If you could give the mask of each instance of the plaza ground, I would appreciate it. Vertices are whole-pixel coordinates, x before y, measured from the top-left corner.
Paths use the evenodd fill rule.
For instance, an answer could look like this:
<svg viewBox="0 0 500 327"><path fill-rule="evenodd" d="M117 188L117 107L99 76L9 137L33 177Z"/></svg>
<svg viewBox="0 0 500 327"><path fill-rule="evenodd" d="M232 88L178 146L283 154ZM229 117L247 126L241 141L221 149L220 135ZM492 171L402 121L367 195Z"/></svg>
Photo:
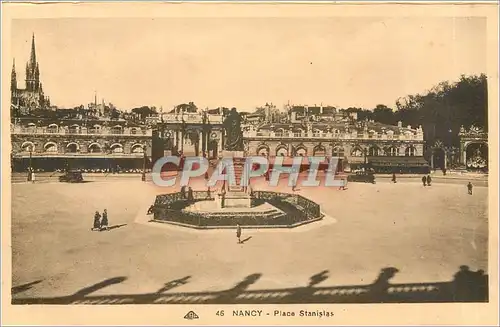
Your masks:
<svg viewBox="0 0 500 327"><path fill-rule="evenodd" d="M252 237L244 244L237 244L234 230L199 231L164 224L143 222L144 212L153 201L156 194L172 192L138 180L124 179L109 181L97 181L80 184L50 183L12 185L12 233L13 287L30 284L14 294L13 298L66 296L110 278L124 277L123 282L98 289L94 294L132 294L161 292L166 283L187 277L188 282L175 288L175 292L222 291L233 287L251 274L262 274L248 289L277 289L307 286L312 276L325 271L328 277L318 286L366 285L372 283L383 268L394 267L399 270L390 283L449 282L462 264L473 270L482 269L487 271L488 213L488 188L476 186L472 196L467 194L465 183L438 184L425 188L417 182L409 182L366 184L350 183L344 192L333 188L299 188L298 193L319 203L327 216L324 221L289 230L243 230L243 238ZM107 208L111 225L120 226L108 232L90 232L94 212ZM292 192L284 183L273 189L262 178L253 184L253 188ZM201 180L193 184L193 190L205 190Z"/></svg>

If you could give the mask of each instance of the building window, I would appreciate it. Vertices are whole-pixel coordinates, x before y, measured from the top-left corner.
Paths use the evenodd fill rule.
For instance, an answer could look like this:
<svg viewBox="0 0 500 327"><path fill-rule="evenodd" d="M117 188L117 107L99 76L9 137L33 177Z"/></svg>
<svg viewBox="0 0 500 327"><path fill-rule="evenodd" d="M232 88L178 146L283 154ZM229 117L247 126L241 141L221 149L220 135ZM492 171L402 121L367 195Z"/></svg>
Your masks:
<svg viewBox="0 0 500 327"><path fill-rule="evenodd" d="M56 124L52 124L47 127L47 132L50 133L57 133L58 131L58 126Z"/></svg>
<svg viewBox="0 0 500 327"><path fill-rule="evenodd" d="M416 149L412 146L405 148L405 156L415 156L416 154Z"/></svg>
<svg viewBox="0 0 500 327"><path fill-rule="evenodd" d="M101 152L101 148L98 144L94 143L89 146L89 152L92 153L99 153Z"/></svg>
<svg viewBox="0 0 500 327"><path fill-rule="evenodd" d="M267 157L269 152L268 153L268 149L265 147L260 147L262 148L259 148L257 153L260 157L261 156Z"/></svg>
<svg viewBox="0 0 500 327"><path fill-rule="evenodd" d="M390 147L387 152L389 156L398 156L399 154L399 148L394 147Z"/></svg>
<svg viewBox="0 0 500 327"><path fill-rule="evenodd" d="M29 142L25 142L22 146L22 151L25 152L33 152L35 151L35 147L33 143Z"/></svg>
<svg viewBox="0 0 500 327"><path fill-rule="evenodd" d="M340 157L342 158L346 155L343 153L345 153L343 148L341 147L336 147L333 149L332 156L336 157Z"/></svg>
<svg viewBox="0 0 500 327"><path fill-rule="evenodd" d="M285 147L282 147L278 148L276 152L277 152L277 156L287 156L288 154L288 152L286 148Z"/></svg>
<svg viewBox="0 0 500 327"><path fill-rule="evenodd" d="M111 152L115 154L123 153L123 147L121 145L117 144L111 146Z"/></svg>
<svg viewBox="0 0 500 327"><path fill-rule="evenodd" d="M78 151L78 145L75 143L71 143L67 145L67 152L72 153L77 153Z"/></svg>
<svg viewBox="0 0 500 327"><path fill-rule="evenodd" d="M306 156L307 154L307 153L306 149L302 148L300 148L296 150L296 155L299 156Z"/></svg>
<svg viewBox="0 0 500 327"><path fill-rule="evenodd" d="M68 131L71 134L78 134L80 129L81 128L77 125L74 125L70 126L70 127Z"/></svg>
<svg viewBox="0 0 500 327"><path fill-rule="evenodd" d="M52 153L56 153L57 151L57 145L53 143L48 143L50 144L45 145L45 152Z"/></svg>
<svg viewBox="0 0 500 327"><path fill-rule="evenodd" d="M111 131L113 135L114 134L122 134L122 127L120 126L117 126L113 127Z"/></svg>
<svg viewBox="0 0 500 327"><path fill-rule="evenodd" d="M379 156L380 154L380 149L378 147L374 146L369 148L369 156Z"/></svg>
<svg viewBox="0 0 500 327"><path fill-rule="evenodd" d="M136 145L132 147L132 153L144 153L144 149L143 146L139 145Z"/></svg>

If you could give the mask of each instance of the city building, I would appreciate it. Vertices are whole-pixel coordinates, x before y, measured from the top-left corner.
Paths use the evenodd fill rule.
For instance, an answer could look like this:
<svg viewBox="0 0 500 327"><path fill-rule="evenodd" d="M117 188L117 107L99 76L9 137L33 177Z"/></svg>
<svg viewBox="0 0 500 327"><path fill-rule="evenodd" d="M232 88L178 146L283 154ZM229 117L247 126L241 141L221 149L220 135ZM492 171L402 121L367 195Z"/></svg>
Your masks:
<svg viewBox="0 0 500 327"><path fill-rule="evenodd" d="M353 117L337 111L334 107L327 107L289 106L287 110L289 121L272 123L267 122L247 123L245 127L244 136L246 151L248 155L260 155L272 158L278 156L290 157L297 156L316 156L335 157L339 159L341 169L345 171L367 168L372 169L376 172L427 172L429 168L427 162L423 157L424 147L423 128L403 127L401 123L396 126L382 124L371 121L358 121Z"/></svg>
<svg viewBox="0 0 500 327"><path fill-rule="evenodd" d="M12 167L14 171L26 171L30 166L36 171L62 171L68 169L80 169L86 172L141 172L145 169L149 169L152 143L152 129L145 126L136 125L122 119L112 119L105 117L90 119L43 119L36 117L16 117L11 124L12 160Z"/></svg>
<svg viewBox="0 0 500 327"><path fill-rule="evenodd" d="M153 155L154 159L166 155L203 156L212 159L218 158L223 148L224 142L223 114L222 109L202 110L193 109L188 111L179 106L170 112L161 114L156 124L156 131L157 136L154 140L155 155Z"/></svg>

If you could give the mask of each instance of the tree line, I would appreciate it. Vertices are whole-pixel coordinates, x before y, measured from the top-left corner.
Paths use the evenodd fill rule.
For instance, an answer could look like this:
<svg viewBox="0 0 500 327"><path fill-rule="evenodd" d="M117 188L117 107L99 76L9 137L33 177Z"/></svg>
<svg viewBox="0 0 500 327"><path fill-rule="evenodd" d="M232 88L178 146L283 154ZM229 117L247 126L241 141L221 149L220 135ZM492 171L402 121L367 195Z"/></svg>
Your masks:
<svg viewBox="0 0 500 327"><path fill-rule="evenodd" d="M445 145L458 145L458 134L462 125L467 129L474 125L488 130L488 107L487 78L485 74L468 76L462 75L458 81L453 83L446 81L440 83L425 93L412 95L397 99L394 109L383 105L378 105L372 110L360 108L346 108L345 112L356 112L359 120L373 120L381 123L395 125L400 120L404 126L410 125L414 127L422 126L424 133L424 138L429 145L438 140L442 141Z"/></svg>

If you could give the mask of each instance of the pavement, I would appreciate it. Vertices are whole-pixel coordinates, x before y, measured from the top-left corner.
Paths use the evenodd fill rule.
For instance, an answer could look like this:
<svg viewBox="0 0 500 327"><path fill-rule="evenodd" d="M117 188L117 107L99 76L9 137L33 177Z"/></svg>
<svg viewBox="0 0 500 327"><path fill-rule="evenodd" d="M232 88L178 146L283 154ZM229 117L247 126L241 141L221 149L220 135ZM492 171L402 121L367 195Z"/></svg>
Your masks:
<svg viewBox="0 0 500 327"><path fill-rule="evenodd" d="M438 184L427 187L411 182L366 184L350 182L346 191L326 187L299 188L298 193L317 202L330 218L295 229L273 231L243 230L243 238L250 238L243 244L237 244L234 230L197 231L187 228L147 222L144 214L156 195L175 191L179 188L162 188L138 180L122 179L111 181L98 181L81 184L52 183L12 184L12 283L19 291L12 295L16 298L36 298L74 294L102 281L111 279L119 282L91 290L93 294L140 294L160 291L168 282L188 277L189 281L175 288L180 292L211 292L231 289L250 276L258 275L259 279L245 286L248 290L273 289L308 286L312 277L327 271L319 286L366 285L372 283L384 267L395 267L399 271L390 282L396 283L420 283L450 281L461 265L467 265L472 270L488 270L488 188L474 187L474 195L468 195L464 185ZM90 232L94 211L108 210L112 230L105 232ZM292 192L283 179L277 187L270 187L262 178L251 184L254 189ZM198 178L192 185L194 190L204 190L204 181Z"/></svg>

